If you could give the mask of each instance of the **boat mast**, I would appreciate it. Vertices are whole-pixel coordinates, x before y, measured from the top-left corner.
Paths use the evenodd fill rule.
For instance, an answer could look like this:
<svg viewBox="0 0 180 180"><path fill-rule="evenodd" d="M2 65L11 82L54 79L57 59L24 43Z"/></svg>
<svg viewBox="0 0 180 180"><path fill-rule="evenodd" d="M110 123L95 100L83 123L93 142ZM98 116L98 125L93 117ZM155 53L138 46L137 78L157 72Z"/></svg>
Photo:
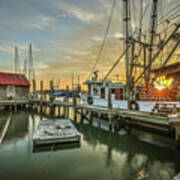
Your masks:
<svg viewBox="0 0 180 180"><path fill-rule="evenodd" d="M149 56L148 61L150 65L148 71L148 77L146 82L144 83L146 83L146 87L147 87L149 80L150 82L151 74L151 67L152 67L151 65L153 50L154 39L156 32L157 16L157 8L158 0L153 0L152 12L151 21L151 32L150 32L151 34L149 48Z"/></svg>
<svg viewBox="0 0 180 180"><path fill-rule="evenodd" d="M125 25L125 36L126 52L126 57L125 55L126 61L126 98L128 102L128 109L130 109L130 81L131 77L128 75L130 75L129 71L130 73L129 64L129 29L130 13L130 0L123 0L124 2L124 16L123 20Z"/></svg>

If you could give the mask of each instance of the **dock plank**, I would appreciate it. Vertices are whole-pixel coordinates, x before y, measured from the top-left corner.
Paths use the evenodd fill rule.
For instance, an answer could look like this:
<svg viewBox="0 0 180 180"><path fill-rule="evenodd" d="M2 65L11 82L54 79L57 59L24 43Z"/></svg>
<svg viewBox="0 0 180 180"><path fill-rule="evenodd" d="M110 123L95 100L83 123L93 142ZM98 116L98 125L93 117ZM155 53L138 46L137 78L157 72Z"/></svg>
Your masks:
<svg viewBox="0 0 180 180"><path fill-rule="evenodd" d="M78 105L77 108L83 108L89 110L87 111L99 112L103 114L109 114L116 115L127 118L127 117L131 118L135 120L138 120L151 123L163 125L169 125L168 119L169 118L160 116L156 115L153 115L149 113L137 111L126 110L118 109L109 109L108 107L96 106L92 105L88 105L82 104L83 105Z"/></svg>

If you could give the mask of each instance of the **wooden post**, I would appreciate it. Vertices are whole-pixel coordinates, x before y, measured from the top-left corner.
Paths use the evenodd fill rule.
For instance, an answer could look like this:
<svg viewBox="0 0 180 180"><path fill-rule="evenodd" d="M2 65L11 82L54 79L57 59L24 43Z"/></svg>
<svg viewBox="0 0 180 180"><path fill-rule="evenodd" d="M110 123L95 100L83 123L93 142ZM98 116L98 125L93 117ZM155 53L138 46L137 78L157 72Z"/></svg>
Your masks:
<svg viewBox="0 0 180 180"><path fill-rule="evenodd" d="M83 115L83 108L80 109L81 116L80 117L80 121L83 122L83 118L84 120Z"/></svg>
<svg viewBox="0 0 180 180"><path fill-rule="evenodd" d="M98 123L98 127L101 128L101 115L102 114L98 113L98 118L99 122Z"/></svg>
<svg viewBox="0 0 180 180"><path fill-rule="evenodd" d="M175 131L176 134L175 135L176 140L175 138L176 142L176 146L179 151L180 149L180 133L179 135L180 132L177 130L179 130L176 126Z"/></svg>
<svg viewBox="0 0 180 180"><path fill-rule="evenodd" d="M44 82L42 80L40 83L40 94L41 92L40 101L40 112L42 112L43 100L43 96Z"/></svg>
<svg viewBox="0 0 180 180"><path fill-rule="evenodd" d="M112 104L111 91L112 93L110 86L108 89L108 108L111 109L112 109Z"/></svg>
<svg viewBox="0 0 180 180"><path fill-rule="evenodd" d="M93 123L94 113L92 110L90 113L90 124L92 124Z"/></svg>
<svg viewBox="0 0 180 180"><path fill-rule="evenodd" d="M45 92L44 95L44 100L46 103L47 99L47 92Z"/></svg>
<svg viewBox="0 0 180 180"><path fill-rule="evenodd" d="M118 120L114 118L113 119L114 132L117 132L118 130Z"/></svg>
<svg viewBox="0 0 180 180"><path fill-rule="evenodd" d="M32 83L33 81L33 99L34 99L38 98L36 96L36 82L33 78Z"/></svg>
<svg viewBox="0 0 180 180"><path fill-rule="evenodd" d="M54 115L55 111L54 102L55 98L54 100L54 84L52 80L50 82L50 114L53 115Z"/></svg>
<svg viewBox="0 0 180 180"><path fill-rule="evenodd" d="M50 102L53 103L55 99L54 96L54 84L52 80L50 82Z"/></svg>
<svg viewBox="0 0 180 180"><path fill-rule="evenodd" d="M69 86L67 84L66 89L66 102L69 102L69 96L68 98L69 90ZM69 106L66 106L66 117L69 118Z"/></svg>
<svg viewBox="0 0 180 180"><path fill-rule="evenodd" d="M76 99L76 95L74 91L73 92L73 104L74 114L74 118L75 122L77 119L76 106L77 102Z"/></svg>

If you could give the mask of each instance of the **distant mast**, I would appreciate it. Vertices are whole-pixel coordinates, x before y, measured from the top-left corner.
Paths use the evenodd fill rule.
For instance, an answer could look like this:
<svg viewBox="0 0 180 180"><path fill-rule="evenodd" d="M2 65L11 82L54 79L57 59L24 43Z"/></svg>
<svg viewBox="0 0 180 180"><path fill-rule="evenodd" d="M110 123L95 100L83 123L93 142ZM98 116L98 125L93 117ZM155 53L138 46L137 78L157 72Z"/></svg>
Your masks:
<svg viewBox="0 0 180 180"><path fill-rule="evenodd" d="M16 73L20 73L19 61L18 48L19 47L15 46L15 59L14 72Z"/></svg>
<svg viewBox="0 0 180 180"><path fill-rule="evenodd" d="M23 73L26 77L27 75L27 59L24 60L24 66Z"/></svg>
<svg viewBox="0 0 180 180"><path fill-rule="evenodd" d="M29 47L29 80L32 81L30 80L35 80L35 75L33 62L32 51L32 44L30 44Z"/></svg>

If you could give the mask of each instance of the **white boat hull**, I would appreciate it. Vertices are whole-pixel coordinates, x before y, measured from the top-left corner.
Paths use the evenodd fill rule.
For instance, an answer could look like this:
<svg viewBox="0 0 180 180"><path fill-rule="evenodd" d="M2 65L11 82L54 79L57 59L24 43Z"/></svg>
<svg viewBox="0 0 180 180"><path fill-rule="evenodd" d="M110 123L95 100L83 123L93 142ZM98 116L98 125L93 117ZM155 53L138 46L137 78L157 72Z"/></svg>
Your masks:
<svg viewBox="0 0 180 180"><path fill-rule="evenodd" d="M156 104L157 103L162 104L160 105L167 104L167 108L168 107L172 108L174 104L175 106L176 104L176 107L180 108L180 102L163 102L147 101L137 101L137 103L139 107L139 111L146 112L152 112L152 110ZM115 108L124 109L122 110L127 110L128 106L127 100L118 100L112 99L112 107ZM108 101L106 99L102 99L98 97L93 97L93 105L98 106L102 106L107 107L108 105ZM88 104L87 96L82 96L82 100L83 104Z"/></svg>

